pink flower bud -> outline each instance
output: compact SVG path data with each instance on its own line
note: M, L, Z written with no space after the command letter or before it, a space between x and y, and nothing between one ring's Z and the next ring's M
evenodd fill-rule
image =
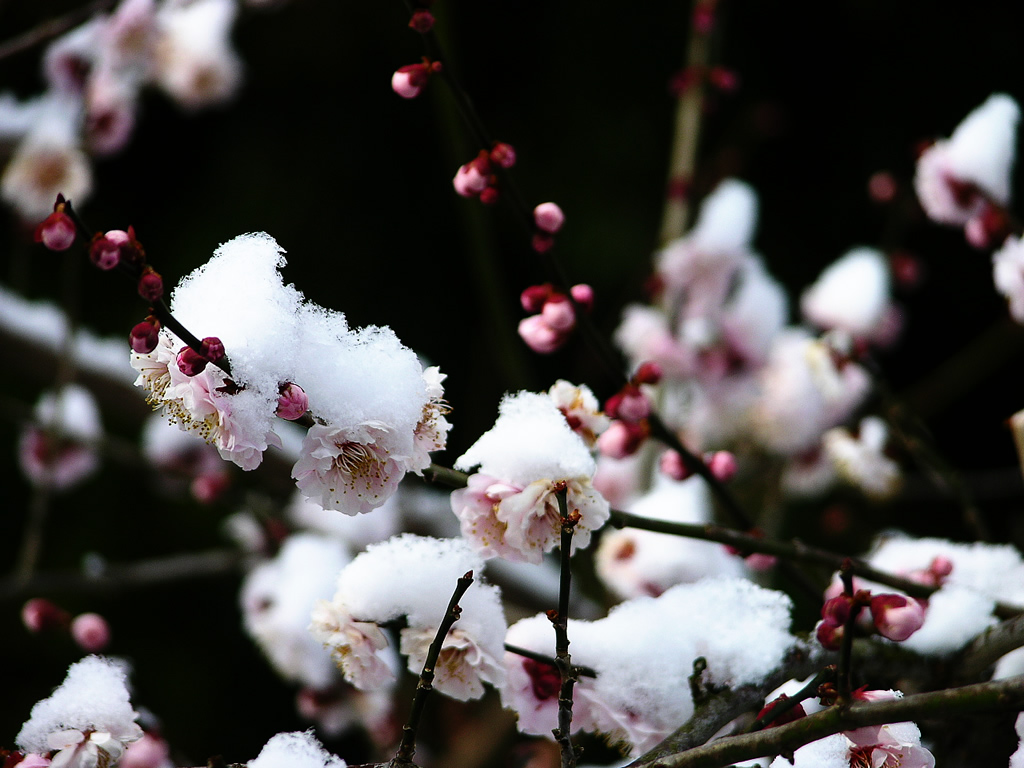
M948 577L952 572L954 568L954 564L949 558L942 556L936 556L930 564L929 569L936 577Z
M124 754L118 764L118 768L160 768L169 764L173 765L169 759L169 746L165 740L151 733L144 733L142 737L128 745Z
M216 363L224 357L225 353L225 349L223 344L219 338L215 337L207 337L202 340L201 347L202 353L206 360L212 363Z
M989 235L985 229L984 224L980 216L974 216L965 224L964 231L965 238L970 245L978 250L984 250L990 247Z
M640 426L620 421L613 421L609 428L597 439L597 446L600 453L614 459L620 459L625 458L635 453L647 436L647 431Z
M109 270L115 268L120 261L121 255L121 249L120 245L104 236L99 236L94 238L90 247L89 255L90 259L94 265L103 270Z
M591 286L584 284L578 284L571 287L570 292L574 300L588 313L592 310L594 301L594 292Z
M415 98L422 90L428 81L431 71L430 67L424 64L414 64L401 67L394 73L391 81L392 89L400 96L407 99Z
M659 462L659 467L661 472L674 480L679 481L685 480L692 475L692 472L683 460L681 455L677 452L672 450L668 450L661 454Z
M730 92L735 90L738 86L738 76L733 72L727 69L720 67L713 67L708 74L708 81L715 87L725 92Z
M24 625L31 632L36 633L47 630L66 628L70 621L70 614L62 609L52 602L43 598L34 598L26 602L22 609L21 617Z
M309 408L308 397L301 387L293 383L286 383L279 391L279 397L276 415L283 419L293 421L302 417Z
M828 650L837 651L840 649L845 631L844 625L827 620L820 621L816 628L816 637L823 647Z
M829 599L824 602L821 613L823 620L837 624L845 624L849 617L852 605L852 599L845 595L841 595Z
M71 624L71 635L76 644L83 650L89 653L96 653L105 649L111 641L111 635L108 623L102 616L96 613L86 613L75 617Z
M530 286L523 291L520 297L522 306L525 311L533 313L539 313L551 295L554 287L549 283L541 285Z
M745 563L749 569L755 572L765 572L771 570L777 563L777 557L769 554L761 553L753 553L744 558Z
M159 341L160 324L156 319L151 316L144 321L137 324L132 328L130 335L130 344L133 351L138 354L149 354L155 349Z
M215 471L198 476L191 483L190 490L194 498L202 504L211 504L218 500L230 486L230 476L225 472Z
M551 234L555 234L560 230L564 223L565 217L560 207L555 202L547 202L538 205L534 210L534 220L538 229Z
M154 270L150 267L147 267L140 278L138 285L138 292L141 297L152 304L156 303L163 296L163 286L162 277Z
M893 641L902 641L907 639L923 625L925 617L925 607L920 601L900 595L890 594L875 595L871 601L871 612L875 626L881 635Z
M629 423L636 423L648 417L651 411L651 404L645 395L637 388L631 385L626 385L622 390L611 397L606 403L605 410L608 415Z
M869 178L868 185L868 191L870 199L877 203L882 204L891 202L895 197L898 190L898 186L895 178L892 173L885 171L878 171Z
M496 142L489 155L492 162L504 169L512 168L515 164L516 160L516 153L514 148L509 144L502 142Z
M75 225L71 218L65 213L63 204L57 203L60 210L56 210L37 226L34 235L34 239L37 243L41 242L47 248L54 251L63 251L68 249L74 242L77 232Z
M737 472L738 466L735 455L728 451L716 451L706 461L709 469L714 477L721 482L727 482L733 478Z
M208 363L207 359L187 346L179 351L176 360L179 370L185 375L191 377L199 374L205 369Z
M782 714L770 720L768 727L773 727L796 721L801 718L806 717L806 712L800 703L797 704ZM757 714L757 719L760 720L771 713L776 707L789 698L786 694L782 694L777 698L769 703Z
M655 385L659 383L663 375L662 367L656 362L649 361L641 364L634 374L631 380L635 385L646 384Z
M465 197L472 197L480 194L487 186L489 182L489 175L482 174L475 163L471 162L464 165L459 168L456 175L453 180L453 185L458 195Z
M568 333L576 325L575 312L571 303L564 295L555 293L547 301L541 311L541 316L546 324L557 332Z
M426 9L416 9L413 13L408 26L412 29L421 34L425 34L431 30L435 22L435 20L431 12Z
M480 192L480 202L485 205L494 205L500 200L500 190L493 184L488 186Z
M549 354L554 352L562 346L567 338L566 334L561 333L552 328L546 323L541 315L533 315L520 321L518 328L518 333L525 343L534 351L540 354Z
M23 759L16 764L17 768L48 768L51 764L51 760L43 755L36 753L27 753Z

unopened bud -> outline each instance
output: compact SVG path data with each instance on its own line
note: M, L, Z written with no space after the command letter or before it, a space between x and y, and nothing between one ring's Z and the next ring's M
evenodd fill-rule
M631 380L636 385L644 384L655 385L659 383L663 375L662 367L657 362L651 361L647 361L640 365L634 374Z
M533 235L531 242L531 246L534 251L540 254L543 254L549 251L554 245L554 239L552 235L546 233L538 232Z
M423 63L403 66L396 71L393 75L391 84L394 91L404 98L410 99L417 97L427 83L431 74L438 72L442 69L440 62L431 62L425 59Z
M72 639L81 649L89 653L96 653L105 649L111 641L111 633L107 621L100 615L96 613L86 613L78 616L73 620L70 627Z
M90 247L89 255L90 259L94 265L103 270L109 270L115 268L120 261L121 255L121 250L120 245L104 236L97 235L93 240Z
M465 197L472 197L481 194L489 185L489 175L482 172L474 161L463 165L459 168L453 180L453 185L458 195Z
M70 614L49 600L42 598L34 598L26 602L22 609L21 617L24 625L30 632L36 633L48 630L66 628L70 621Z
M728 451L716 451L706 461L708 467L714 477L721 482L725 483L732 479L735 475L738 469L738 465L734 454Z
M191 377L199 374L205 369L208 363L207 359L195 351L190 347L185 346L178 354L176 360L179 370L185 375Z
M648 430L638 424L631 424L621 421L613 421L607 430L598 438L597 447L601 454L614 459L620 459L625 458L635 453L648 435Z
M302 417L308 409L309 405L308 397L301 387L293 383L287 383L281 387L277 406L276 415L283 419L293 421Z
M725 92L730 92L735 90L738 86L739 80L737 75L730 70L720 67L713 67L708 74L708 81L715 87Z
M212 504L223 495L230 485L230 477L227 473L218 471L200 475L193 480L190 487L193 497L202 504Z
M578 284L571 287L570 293L575 301L588 313L592 310L594 302L594 292L591 286L587 284Z
M159 301L163 294L163 284L162 277L154 270L150 267L147 267L140 278L138 285L138 292L141 297L152 304L154 304Z
M902 641L907 639L923 625L925 617L925 609L923 604L918 600L894 594L884 594L874 596L871 601L871 613L876 628L881 635L893 641Z
M685 480L692 475L691 469L687 466L682 457L678 452L672 450L668 450L661 454L659 462L659 467L661 472L674 480L679 481Z
M564 214L559 206L553 202L548 202L537 205L534 211L534 220L538 229L547 233L554 234L558 232L564 224L565 218Z
M806 713L801 703L797 703L780 715L770 719L769 723L767 727L773 727L796 721L801 718L806 717ZM763 721L777 707L790 698L785 694L781 694L778 698L768 703L758 714L756 720Z
M550 297L541 310L541 315L547 325L556 331L566 333L574 328L576 320L574 309L571 302L562 294L555 293Z
M541 315L533 315L520 321L518 328L518 333L525 343L534 351L540 354L551 354L560 348L566 341L567 335L552 328L546 323Z
M502 142L496 142L493 147L489 156L492 162L504 169L508 169L514 166L516 161L516 153L514 148L509 144Z
M416 9L413 13L408 26L420 34L425 34L431 30L434 24L435 20L431 12L426 9Z
M494 205L500 200L500 191L495 185L490 185L481 191L480 196L480 201L485 205Z
M35 242L41 243L47 248L54 251L63 251L68 249L74 242L77 232L74 222L64 211L64 204L61 197L52 213L37 226L34 235Z
M522 306L525 311L533 313L539 313L551 295L554 287L549 283L541 285L530 286L523 291L520 297Z
M637 388L631 385L626 385L622 390L611 397L606 403L605 412L612 417L631 423L637 423L648 417L651 412L651 404L648 398Z
M205 337L201 343L201 351L203 356L208 361L215 364L223 358L225 354L225 347L219 338L215 337Z
M820 621L816 628L816 636L818 640L825 649L833 651L838 651L842 645L842 641L845 631L844 625L827 620Z
M133 351L138 354L149 354L155 349L159 342L160 322L150 315L146 320L135 325L132 329L130 335L130 344Z

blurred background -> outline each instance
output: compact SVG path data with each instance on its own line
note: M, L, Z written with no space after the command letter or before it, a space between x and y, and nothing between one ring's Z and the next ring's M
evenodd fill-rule
M245 64L245 82L233 102L190 115L153 90L145 92L134 138L123 152L95 162L95 194L79 211L94 230L134 227L152 262L170 284L206 261L218 245L244 232L267 231L288 251L285 274L310 300L346 313L352 325L389 324L403 341L447 374L446 397L452 407L449 464L492 423L502 392L549 387L557 377L589 384L603 401L617 386L578 339L547 359L530 353L516 335L520 290L546 278L510 210L456 197L450 178L477 153L446 89L433 82L418 100L401 100L389 87L393 70L419 60L424 50L402 3L292 0L241 15L233 39ZM1020 470L1006 418L1024 406L1021 378L1024 339L992 285L990 258L968 247L959 231L932 225L906 197L920 143L944 135L994 91L1024 98L1023 12L1012 2L941 6L921 1L848 0L811 4L720 0L712 61L736 74L735 90L709 88L692 197L698 200L726 175L747 180L762 197L756 244L771 272L789 288L793 304L824 267L856 244L904 252L921 267L918 285L898 294L907 321L900 343L879 355L885 377L934 438L936 449L964 478L998 540L1022 542ZM439 2L433 7L450 66L470 93L493 136L517 148L516 183L530 205L554 199L568 216L555 251L572 280L595 287L597 325L611 334L626 302L642 300L660 225L675 103L670 84L684 65L691 10L688 2L609 6L511 0L500 4ZM237 573L122 593L49 592L72 612L101 611L112 622L113 652L134 660L135 701L157 713L180 759L197 766L216 753L235 761L254 757L271 733L306 727L294 712L292 691L271 672L240 627ZM87 552L117 562L225 546L220 523L234 509L229 501L207 507L154 492L154 473L137 464L111 461L77 492L51 499L40 570L75 569ZM882 507L836 498L843 526L822 524L821 508L792 524L802 538L849 552L859 551L879 528L898 527L919 535L967 536L958 506L907 463L905 495ZM56 374L53 358L0 330L5 420L0 422L0 536L13 568L33 492L16 463L19 423ZM27 593L7 590L0 605L0 744L10 744L33 703L50 692L79 653L65 638L30 637L17 617ZM0 210L0 283L29 299L62 300L62 259L32 242L31 228ZM127 281L91 268L82 257L73 291L81 323L99 335L124 338L146 310ZM86 377L96 387L105 429L132 443L148 410L141 395ZM68 2L0 0L0 38L7 39L78 6ZM24 98L42 90L40 47L0 60L0 89ZM234 480L283 499L288 469L278 464ZM896 204L881 205L868 196L868 180L887 170L899 184Z

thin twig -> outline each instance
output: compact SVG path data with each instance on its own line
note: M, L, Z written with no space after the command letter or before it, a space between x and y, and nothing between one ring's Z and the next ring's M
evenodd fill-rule
M561 683L558 702L558 727L551 731L560 747L561 768L575 768L576 756L571 739L571 731L573 700L573 689L579 675L571 662L567 629L571 580L571 569L570 565L573 531L580 517L578 512L570 512L567 503L567 485L563 482L556 493L561 523L559 602L558 608L554 615L549 614L556 635L556 666L561 676Z
M763 729L806 700L818 696L818 690L822 685L836 680L837 670L836 665L828 665L818 673L796 693L780 701L767 712L756 719L751 725L747 732L755 732Z
M503 646L506 651L557 669L557 661L553 658L544 654L535 652L524 648L507 643ZM595 678L597 677L596 671L586 666L575 666L576 673L580 676Z
M408 720L403 729L402 739L395 756L389 764L392 768L396 768L414 765L412 760L415 753L417 732L428 694L433 689L432 685L435 675L435 668L445 639L451 626L457 621L461 613L459 601L473 582L473 572L469 571L460 578L449 602L447 610L429 647L425 662L416 688Z
M848 559L839 570L844 588L844 595L849 598L850 603L849 612L844 623L842 636L840 644L840 653L837 671L838 704L842 707L849 706L852 689L852 659L853 641L858 618L864 606L856 597L851 564Z
M0 61L23 52L57 37L76 26L86 21L96 14L109 9L115 5L117 0L95 0L87 5L56 18L48 20L25 32L0 44Z

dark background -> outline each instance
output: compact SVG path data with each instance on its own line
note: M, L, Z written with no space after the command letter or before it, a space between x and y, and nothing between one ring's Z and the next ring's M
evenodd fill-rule
M415 101L400 100L389 88L391 73L424 52L401 3L294 0L273 9L243 14L234 41L246 64L246 82L233 103L189 116L156 91L146 93L134 139L122 154L95 163L95 194L81 212L97 230L134 226L153 263L171 283L206 260L218 244L247 231L267 231L289 252L285 277L315 302L346 312L352 325L385 324L448 375L446 396L454 409L449 462L491 424L501 392L545 388L558 377L587 382L604 398L614 386L578 340L551 358L532 356L515 335L520 290L545 278L509 210L455 197L449 180L476 151L440 82ZM701 196L724 174L743 177L762 195L757 247L794 300L826 265L855 244L901 249L920 257L924 276L917 290L899 295L908 318L901 344L880 356L887 378L932 432L938 449L966 478L998 538L1011 539L1021 531L1020 480L1006 419L1023 405L1020 362L1024 341L992 286L989 257L966 246L960 233L927 223L914 206L877 206L865 191L872 172L889 169L907 190L919 141L947 134L993 91L1024 97L1021 13L1012 3L955 4L881 0L787 3L721 0L714 60L738 73L740 89L708 98L694 195ZM625 303L641 299L660 222L674 104L667 85L684 61L690 8L687 3L596 4L543 2L439 3L434 7L449 66L465 84L491 133L519 151L514 177L529 204L555 199L568 216L555 252L573 280L594 285L597 323L610 333ZM212 754L246 760L276 731L300 728L287 687L277 681L240 630L235 577L119 595L54 594L70 611L103 611L114 624L113 652L135 660L136 702L156 712L180 756L195 766ZM227 505L207 509L155 495L146 470L110 465L80 490L53 500L41 569L74 567L88 550L118 561L218 546ZM10 744L32 703L47 694L78 654L65 639L29 637L16 617L23 595L0 604L0 744ZM807 523L799 535L855 552L878 527L899 527L923 534L967 536L955 506L912 471L906 497L883 508L866 508L846 538ZM32 299L60 296L59 258L34 245L10 213L0 221L0 280ZM145 310L128 284L84 268L78 282L83 323L104 335L124 336ZM31 491L15 467L16 424L0 422L0 538L13 564ZM51 380L52 366L8 339L3 341L3 396L28 405ZM15 35L74 4L11 0L0 4L0 39ZM40 89L39 49L0 62L0 86L27 97ZM115 435L133 439L146 407L113 391L103 400L105 425ZM269 470L243 480L276 487Z

